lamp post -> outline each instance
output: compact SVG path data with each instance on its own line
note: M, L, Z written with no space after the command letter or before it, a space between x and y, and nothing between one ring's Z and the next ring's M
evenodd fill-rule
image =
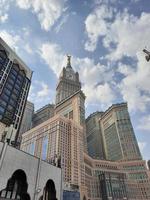
M145 54L145 58L147 61L148 63L150 60L150 51L149 51L145 49L143 49L143 51L146 55Z

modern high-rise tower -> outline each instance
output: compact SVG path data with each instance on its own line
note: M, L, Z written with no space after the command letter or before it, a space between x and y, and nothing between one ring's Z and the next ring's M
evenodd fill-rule
M121 160L138 160L142 159L136 138L134 132L128 111L127 104L128 103L122 103L120 104L116 104L112 105L109 109L104 112L96 112L90 115L86 120L86 133L88 149L89 155L94 158L98 158L103 159L102 155L108 160L112 160L116 161Z
M32 72L25 64L9 46L0 38L0 127L2 127L0 131L1 132L0 139L2 138L2 135L6 126L9 127L13 127L15 131L16 132L14 137L13 140L17 141L18 135L18 131L20 127L24 110L27 99L29 89L31 81L32 73Z
M57 83L56 92L56 105L62 101L63 100L75 93L77 91L81 89L81 84L79 80L79 76L78 72L74 72L73 68L71 66L71 61L70 63L71 56L68 55L67 58L67 66L63 68L63 69L60 75L58 85Z
M120 104L115 104L113 105L107 110L104 113L100 118L100 124L102 132L103 137L104 149L106 157L106 159L111 160L140 160L142 159L141 155L135 135L130 118L128 111L127 104L128 103L122 103Z
M97 159L105 159L104 149L103 144L102 131L99 123L99 119L103 114L103 112L97 112L99 111L92 113L86 120L86 137L87 141L88 153L92 158Z
M35 112L34 112L32 120L32 127L34 127L40 124L45 121L54 116L54 106L55 108L54 104L48 104L46 105Z
M23 117L22 119L21 126L19 132L18 140L21 141L21 138L22 134L32 128L32 120L34 112L34 104L32 102L28 101L27 100L26 105L24 111Z

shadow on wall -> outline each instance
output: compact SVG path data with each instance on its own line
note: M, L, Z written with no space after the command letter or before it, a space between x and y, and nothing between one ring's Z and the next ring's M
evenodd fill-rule
M54 180L49 179L46 184L43 190L43 195L38 199L41 200L57 200L56 196L56 192L55 185L53 181Z
M83 200L86 200L86 197L84 195Z
M28 186L27 179L26 175L24 171L20 169L19 169L17 170L16 170L8 181L7 184L6 188L1 191L0 192L0 197L10 199L15 199L26 200L30 200L30 196L27 192Z
M28 188L27 177L24 171L20 169L16 170L8 181L6 187L6 188L0 191L0 198L12 199L25 200L30 200L30 196L27 192ZM38 199L41 200L57 200L56 196L56 192L55 185L53 180L49 179L46 184L43 190L43 195Z

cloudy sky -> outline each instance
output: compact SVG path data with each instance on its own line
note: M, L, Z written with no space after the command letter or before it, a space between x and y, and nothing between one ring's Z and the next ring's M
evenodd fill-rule
M150 67L150 63L146 62L142 49L146 47L150 49L150 0L0 0L0 35L19 55L24 61L34 72L30 91L29 100L35 104L35 108L37 109L44 105L55 101L55 88L59 74L66 61L66 54L72 55L72 67L79 72L83 88L86 95L86 116L97 110L105 110L113 103L128 102L128 106L135 132L142 154L145 159L150 159Z

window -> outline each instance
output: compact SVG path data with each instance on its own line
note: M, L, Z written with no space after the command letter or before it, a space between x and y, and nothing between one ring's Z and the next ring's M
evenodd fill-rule
M35 141L31 143L30 146L30 152L29 153L33 155L34 155L35 147Z
M48 137L47 136L43 138L42 147L42 155L41 155L43 160L46 160L47 156L47 152L48 142Z
M5 109L1 106L0 107L0 112L3 113Z

